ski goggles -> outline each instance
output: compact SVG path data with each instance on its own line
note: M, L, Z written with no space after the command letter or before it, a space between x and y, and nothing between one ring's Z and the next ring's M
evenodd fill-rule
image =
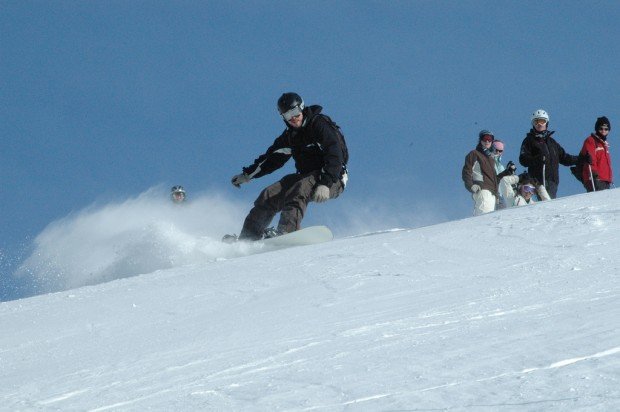
M289 121L294 117L298 116L298 115L302 114L302 110L299 106L295 106L295 107L281 114L284 120Z
M547 120L543 118L538 118L534 120L534 124L540 124L542 125L547 123Z
M493 136L489 135L485 135L479 140L486 142L493 142L494 139Z
M527 184L522 186L522 190L526 193L530 193L531 194L535 193L536 190L534 186L532 185Z

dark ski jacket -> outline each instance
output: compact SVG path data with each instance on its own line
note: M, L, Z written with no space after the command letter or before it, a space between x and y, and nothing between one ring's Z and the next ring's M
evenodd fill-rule
M344 137L337 126L328 116L321 114L322 106L314 105L303 109L304 120L302 126L298 129L293 128L288 125L285 131L279 136L275 140L265 153L257 158L252 165L243 168L243 172L253 178L257 178L271 173L280 168L292 157L294 160L297 173L304 174L315 171L320 171L320 177L318 183L330 187L341 179L345 171L348 160L348 152Z
M578 156L574 156L567 153L552 136L555 131L545 131L538 133L532 128L524 139L521 146L520 152L519 161L523 166L528 168L528 174L532 177L536 178L540 183L552 182L559 185L559 164L566 166L571 166L578 163ZM543 163L545 166L545 176L543 180Z
M462 170L462 179L467 190L471 192L471 185L476 184L482 188L488 190L496 196L498 196L498 187L500 178L496 172L494 159L479 143L476 148L467 155Z

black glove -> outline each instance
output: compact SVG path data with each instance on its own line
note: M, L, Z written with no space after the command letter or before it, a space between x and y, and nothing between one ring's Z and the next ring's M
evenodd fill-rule
M586 163L591 165L593 161L591 156L590 153L586 152L584 153L580 153L578 157L578 162L581 163Z
M514 175L516 172L516 165L512 162L514 161L509 161L507 165L506 170L508 170L508 174L510 175Z

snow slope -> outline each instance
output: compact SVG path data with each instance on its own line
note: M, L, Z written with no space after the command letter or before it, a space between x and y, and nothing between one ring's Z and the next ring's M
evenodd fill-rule
M620 191L611 191L580 195L429 227L338 239L326 244L253 254L261 250L222 249L166 269L0 304L0 410L271 410L322 411L359 410L586 410L603 411L620 410ZM145 244L138 253L157 254ZM179 233L171 230L170 241Z

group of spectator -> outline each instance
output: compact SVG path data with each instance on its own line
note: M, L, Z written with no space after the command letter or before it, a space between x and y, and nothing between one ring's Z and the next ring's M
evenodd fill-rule
M479 215L503 208L530 204L535 202L534 197L540 200L556 199L559 181L559 165L570 166L575 177L582 182L588 192L608 189L613 186L613 176L607 138L611 129L609 119L603 116L596 119L594 131L585 140L580 153L576 156L568 154L564 149L553 137L554 131L549 131L549 116L545 110L539 109L534 112L531 117L532 126L521 144L519 159L520 164L527 168L526 172L516 176L516 167L512 161L504 167L501 160L505 146L501 140L497 140L492 132L485 130L480 131L476 148L466 156L462 172L462 178L466 188L472 195L474 202L474 215Z

